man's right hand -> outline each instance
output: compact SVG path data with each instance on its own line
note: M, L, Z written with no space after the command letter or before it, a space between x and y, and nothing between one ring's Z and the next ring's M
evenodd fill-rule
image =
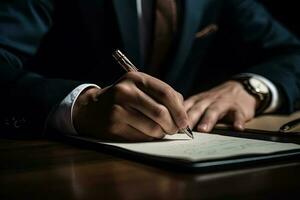
M183 96L177 92L165 83L155 78L140 72L128 72L113 85L103 89L89 88L82 93L76 101L73 110L73 124L78 133L105 139L119 139L135 141L148 141L161 138L167 133L172 134L179 131L177 130L188 127L188 118L183 105Z

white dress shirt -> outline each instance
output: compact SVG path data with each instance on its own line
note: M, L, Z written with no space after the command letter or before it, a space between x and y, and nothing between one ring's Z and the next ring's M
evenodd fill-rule
M60 104L55 110L55 111L51 113L48 119L48 124L57 130L66 134L77 134L77 133L73 125L73 120L72 115L73 111L73 107L79 95L87 88L92 87L101 88L94 84L82 84L77 87L73 90L64 98ZM274 84L269 80L262 76L255 74L245 73L240 75L247 74L253 76L258 79L265 83L268 87L272 97L271 102L267 109L263 112L267 113L274 112L279 107L280 99L279 95L278 90ZM145 32L145 21L143 18L143 0L136 0L137 4L137 11L139 23L139 28L141 44L143 44L144 39L145 40L143 32ZM145 49L143 45L141 45L142 56Z

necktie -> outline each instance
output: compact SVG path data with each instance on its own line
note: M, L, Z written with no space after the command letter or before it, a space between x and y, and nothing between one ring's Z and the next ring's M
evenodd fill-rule
M177 9L176 0L156 0L155 15L154 30L153 41L153 45L150 60L150 65L153 73L157 73L158 70L165 60L168 55L174 36L177 30Z

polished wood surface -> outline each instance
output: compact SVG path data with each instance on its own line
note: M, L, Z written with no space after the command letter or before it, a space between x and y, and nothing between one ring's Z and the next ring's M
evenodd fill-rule
M132 199L279 199L300 198L300 161L263 165L263 166L214 172L192 173L187 173L157 168L96 151L77 147L57 141L43 140L28 140L0 139L0 200L19 199Z

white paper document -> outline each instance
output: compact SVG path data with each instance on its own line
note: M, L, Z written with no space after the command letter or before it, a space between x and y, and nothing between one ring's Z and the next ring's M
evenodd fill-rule
M241 138L210 134L194 132L194 139L190 139L184 134L177 134L170 136L166 136L163 140L151 142L125 143L107 142L98 142L100 143L117 147L138 153L154 156L184 160L189 161L204 161L216 159L224 159L237 156L258 155L265 155L273 153L291 150L300 150L300 145L292 143L283 143Z

